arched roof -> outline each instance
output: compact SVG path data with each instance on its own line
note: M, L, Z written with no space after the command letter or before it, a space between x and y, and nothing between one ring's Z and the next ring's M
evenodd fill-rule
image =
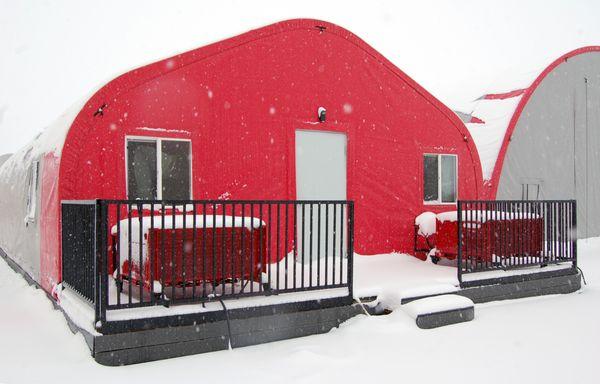
M511 137L515 129L517 123L525 107L533 94L542 81L558 66L572 57L591 52L600 52L600 46L586 46L571 51L559 57L543 70L528 87L524 90L508 124L492 175L491 180L491 196L495 196L497 191L499 181L505 157Z
M479 156L470 134L460 119L447 107L373 48L348 30L328 22L311 19L293 19L280 22L247 32L243 34L162 60L124 73L108 83L97 91L85 104L75 119L66 137L65 146L85 139L89 130L93 129L96 122L94 114L102 107L103 113L110 113L111 102L116 101L122 93L146 83L165 74L198 62L228 50L262 39L275 35L297 30L319 30L325 33L332 33L346 40L365 52L412 88L446 117L459 132L466 142L470 153L475 175L482 181ZM69 150L62 153L60 177L64 181L75 183L76 179L68 181L67 170L73 169L78 152Z
M464 117L466 125L474 139L478 150L481 162L484 182L488 190L484 192L488 198L495 198L504 160L512 134L524 108L539 85L556 67L570 58L584 53L600 51L600 46L586 46L566 53L541 70L520 75L518 79L508 79L509 84L512 84L512 88L500 87L499 92L485 94L476 100L473 105L473 110Z

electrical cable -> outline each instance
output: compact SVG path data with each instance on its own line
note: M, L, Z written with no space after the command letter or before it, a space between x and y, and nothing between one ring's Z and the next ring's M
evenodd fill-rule
M581 268L578 265L577 269L580 273L582 277L582 279L584 283L584 285L587 285L587 283L583 272Z
M231 329L229 315L228 316L228 311L222 299L220 298L219 297L219 302L220 302L223 308L225 315L227 324L228 334L228 346L231 351L233 349L231 341L232 339Z

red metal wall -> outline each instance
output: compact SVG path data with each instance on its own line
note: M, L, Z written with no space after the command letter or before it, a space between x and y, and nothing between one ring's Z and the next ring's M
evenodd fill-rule
M60 159L52 151L44 155L42 159L41 173L40 212L40 284L44 290L51 293L56 283L61 282L60 239L60 217L58 194L59 167Z
M63 148L60 175L60 199L126 198L126 185L124 151L126 135L188 138L192 140L193 174L193 198L212 199L227 194L230 199L295 199L294 133L296 129L344 131L348 138L347 197L355 201L355 251L362 254L386 253L392 251L412 252L414 217L425 210L438 211L449 207L424 206L422 202L422 156L425 152L456 153L459 160L459 198L474 199L482 183L481 170L476 150L462 122L448 109L364 42L340 27L315 20L294 20L276 24L128 72L109 83L93 96L74 122ZM316 116L319 105L327 108L327 123L318 123ZM104 103L103 116L92 114ZM149 131L144 128L158 128L162 131ZM316 25L327 27L322 33Z

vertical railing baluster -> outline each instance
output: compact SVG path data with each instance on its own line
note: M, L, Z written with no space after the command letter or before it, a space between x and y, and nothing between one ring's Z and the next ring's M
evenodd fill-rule
M255 237L254 232L254 203L250 203L250 261L250 276L249 280L250 286L250 293L254 292L254 283L255 279L254 274L255 263L254 256Z
M116 291L117 293L116 298L118 307L121 305L121 296L123 285L122 286L121 265L121 231L120 227L121 215L121 204L117 202L116 223L117 232L116 235L116 252L117 260L114 267L117 269L116 278L120 283L116 285L117 289Z
M317 273L316 279L317 283L317 286L321 286L320 274L321 256L320 258L321 252L321 204L322 206L321 202L317 203L317 213L318 217L317 222Z
M217 257L216 250L217 252L216 235L216 227L217 229L216 220L216 205L214 202L211 204L212 212L211 233L212 251L212 264L211 287L211 293L216 296L217 280L218 280L217 273Z
M335 285L336 283L335 279L336 275L336 257L337 235L337 204L333 202L333 234L332 257L332 284Z
M150 277L149 285L150 287L150 300L153 304L155 301L154 291L155 267L155 256L154 254L155 250L154 243L150 241L154 239L155 234L154 227L154 203L150 203L150 227L148 230L148 236L147 241L148 243L146 248L148 253L148 260L147 267L149 271ZM152 234L152 239L150 238Z
M186 262L186 236L187 222L186 224L187 218L187 205L185 202L183 205L183 210L182 214L183 216L183 220L181 232L182 242L181 250L182 252L181 265L182 287L182 298L184 301L186 297L187 285Z
M193 225L192 236L192 295L192 299L196 299L197 269L197 237L197 210L196 203L192 202Z
M226 219L226 203L221 204L222 209L221 238L221 263L222 285L222 291L221 295L226 295L226 279L227 275L226 271L227 271L226 265L227 261L226 242L226 227L225 223Z
M339 265L340 277L339 284L343 284L343 264L345 256L344 251L345 253L344 246L344 233L347 228L345 228L344 223L345 222L344 218L346 210L346 207L344 203L340 203L340 256Z
M304 288L305 284L305 261L304 257L305 253L305 236L305 204L301 202L302 210L302 221L301 230L302 234L301 245L301 288Z
M289 269L288 261L289 257L288 253L289 229L289 202L285 202L285 222L284 245L284 258L285 256L284 267L285 272L284 279L284 289L289 289L288 282ZM293 255L293 247L290 251L291 251ZM295 247L295 244L292 245ZM293 235L292 238L293 240Z
M313 220L314 222L313 215L313 207L314 205L311 201L310 205L309 214L310 219L309 230L309 287L312 287L313 267Z
M243 202L241 205L241 212L242 212L241 216L242 222L240 230L241 234L241 242L240 246L241 256L241 283L241 288L240 293L243 293L245 289L244 276L245 278L245 254L246 250L244 241L246 228L245 227L245 205Z
M236 250L235 243L235 236L237 229L236 220L235 207L235 203L231 203L231 248L230 252L231 256L231 294L235 296L235 284L236 278L235 265L236 255L235 248Z
M170 265L171 269L171 301L174 302L176 301L176 283L177 285L176 276L176 267L177 263L176 254L176 241L177 243L176 234L176 229L175 204L171 203L171 249L171 261Z
M571 203L572 211L571 215L572 231L571 236L572 258L572 262L573 268L578 269L577 251L578 253L577 246L577 201L572 199Z
M560 203L561 211L561 258L565 257L566 251L566 217L567 219L566 210L566 205L565 201Z
M132 227L131 208L131 203L128 203L128 261L128 304L131 305L132 303L132 271L133 267L132 262Z
M490 268L490 260L492 257L492 251L489 237L491 228L491 224L489 216L489 208L487 202L481 202L483 214L487 229L486 234L482 233L482 236L485 236L483 240L485 241L485 247L486 251L485 258L485 268L488 269Z
M279 291L280 287L280 261L281 263L280 254L281 249L280 238L280 230L281 224L280 217L281 213L280 212L281 205L278 201L277 205L276 218L277 216L276 237L276 290ZM287 248L287 243L286 246Z
M271 287L271 279L272 259L271 261L272 253L272 231L271 221L272 209L272 203L268 202L267 205L267 233L266 231L267 237L267 245L268 243L267 250L266 260L267 266L267 283L270 290Z
M564 219L565 227L564 241L565 243L565 250L563 258L563 260L569 260L571 254L570 249L571 251L570 244L570 230L569 232L570 224L570 207L569 203L565 201L564 204L564 209L565 221Z
M350 298L353 298L353 271L354 237L354 204L351 200L348 203L348 216L347 214L348 222L348 242L347 251L348 255L347 260L347 284Z
M202 214L203 218L202 235L202 297L204 301L207 297L206 290L206 282L207 278L206 274L207 266L207 246L206 242L207 238L206 234L207 228L207 213L206 209L207 207L207 203L203 201L202 206Z
M161 243L161 259L160 263L161 271L161 300L165 300L165 288L166 284L165 283L166 279L165 272L165 204L163 199L161 202L161 231L160 235Z
M263 239L264 229L262 224L263 222L263 204L261 201L259 204L259 235L258 233L259 240L258 242L259 246L258 248L259 254L257 257L257 264L259 267L258 273L259 285L259 292L263 290L262 279L262 273L264 265L264 257L262 243L263 245ZM252 270L256 271L256 267Z
M297 276L296 278L297 272L296 273L297 265L297 261L298 253L297 249L298 243L298 234L297 236L298 229L297 225L298 207L298 203L294 201L293 205L294 209L294 213L293 218L294 218L293 227L293 265L292 263L293 269L293 289L296 289L297 284L296 282Z
M522 259L522 220L519 219L520 208L520 204L518 201L511 204L514 206L514 221L516 229L515 233L516 237L515 246L516 244L516 257L514 261L514 265L518 268L521 263Z
M325 261L324 265L325 271L324 270L325 276L325 285L327 288L328 284L328 277L329 267L328 269L329 261L329 256L328 252L329 240L329 203L325 203L325 257Z
M552 246L552 262L556 262L557 248L557 242L558 218L557 202L553 202L552 205L552 213L553 223L552 239L553 237Z

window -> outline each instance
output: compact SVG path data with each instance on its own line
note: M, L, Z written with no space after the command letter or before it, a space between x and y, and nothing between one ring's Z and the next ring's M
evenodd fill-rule
M455 203L457 199L457 155L433 154L424 154L424 203Z
M191 162L190 141L166 139L144 139L127 139L127 190L129 199L145 199L186 200L191 198Z
M35 222L36 211L36 207L38 184L39 161L33 161L30 168L28 175L28 185L27 202L26 209L27 209L25 222L26 224Z

